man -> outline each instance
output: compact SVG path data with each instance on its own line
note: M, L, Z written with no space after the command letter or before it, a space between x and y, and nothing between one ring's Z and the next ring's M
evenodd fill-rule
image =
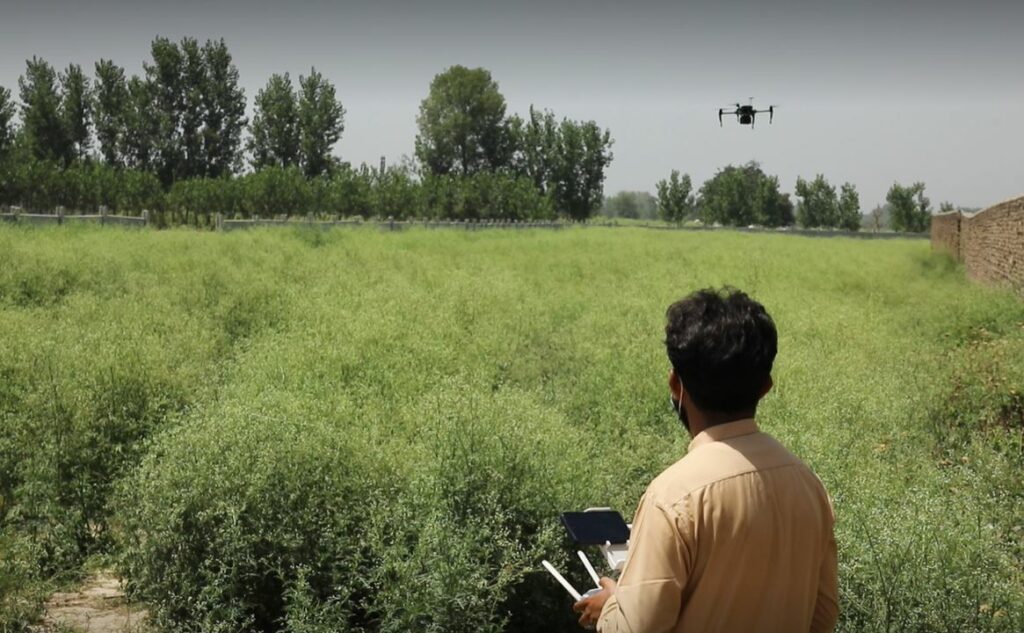
M673 408L692 437L687 454L659 475L648 487L634 516L628 556L619 581L601 578L603 591L574 605L583 626L596 626L603 633L832 631L837 622L837 560L831 503L822 484L807 466L770 436L760 431L754 419L757 403L772 388L771 370L777 349L777 331L765 308L740 291L727 289L697 291L668 308L665 343L672 368L668 380Z

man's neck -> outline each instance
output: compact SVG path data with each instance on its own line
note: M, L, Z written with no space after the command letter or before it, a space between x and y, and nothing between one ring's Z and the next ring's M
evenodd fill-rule
M690 432L692 437L695 437L707 428L745 419L755 418L756 407L751 409L738 412L702 412L704 411L693 412L690 416Z

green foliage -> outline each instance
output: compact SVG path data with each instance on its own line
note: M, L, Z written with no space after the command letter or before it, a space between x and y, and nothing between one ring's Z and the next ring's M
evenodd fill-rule
M798 178L795 190L796 195L801 199L797 206L796 220L802 228L838 228L850 231L860 230L862 219L859 203L859 196L855 186L850 183L843 183L838 198L834 187L820 174L811 182Z
M531 106L528 119L524 121L517 116L510 117L506 124L510 171L531 180L538 192L549 198L558 213L578 221L588 219L601 208L604 202L603 187L605 172L613 157L610 150L612 143L609 130L602 131L594 121L572 121L564 118L559 124L551 111L539 112Z
M302 215L311 211L310 204L312 200L310 185L297 166L285 167L269 167L257 172L245 176L238 180L238 186L243 190L242 215L246 217L268 217ZM223 208L222 212L230 215L231 211Z
M60 80L62 96L61 113L69 147L69 155L71 160L81 161L87 157L91 147L91 122L93 106L89 79L85 75L78 64L70 64L66 70L60 75Z
M620 191L614 195L606 198L600 211L601 215L609 217L635 219L654 219L658 217L657 199L646 191Z
M924 196L925 184L918 182L906 188L895 182L887 193L886 200L891 208L891 225L894 231L909 232L925 232L930 228L931 216L930 200Z
M508 166L511 158L510 136L505 118L506 104L497 84L485 68L470 69L456 64L435 76L431 83L428 95L421 103L417 121L419 132L415 141L415 155L429 172L436 175L454 173L468 175L483 171L492 171Z
M530 105L528 120L524 121L516 115L508 118L509 133L515 150L512 160L512 168L514 172L530 178L539 192L547 195L549 186L553 179L559 136L559 128L553 112L548 111L540 112Z
M408 219L423 215L420 211L421 191L419 184L414 180L411 171L403 166L392 166L385 169L383 173L375 172L375 186L373 190L372 202L374 215L380 218Z
M180 161L174 177L178 180L206 176L206 160L203 143L203 124L205 91L213 87L206 85L206 73L202 51L197 40L186 36L180 43L181 58L180 63L181 86L180 119L181 128L180 149Z
M842 186L837 206L838 222L838 227L850 231L856 231L860 229L861 223L861 219L859 195L854 184L846 182Z
M201 47L195 38L183 38L180 44L158 36L151 44L152 61L144 63L145 79L128 83L136 105L126 127L130 130L129 140L137 157L133 164L144 169L153 168L167 189L177 180L207 177L216 179L232 175L241 165L241 135L246 124L244 92L239 85L239 74L223 40L208 40ZM148 101L149 108L141 107Z
M213 258L199 249L182 262L151 258L145 243L107 250L108 233L70 228L39 241L40 234L29 230L0 230L0 316L4 325L0 340L0 630L18 630L34 618L44 580L68 581L88 555L110 551L109 499L113 484L138 462L150 434L207 397L209 382L232 347L227 327L233 314L246 312L243 298L254 293L253 286L238 294L227 281L228 259L223 254ZM194 234L176 248L180 254L194 249ZM270 316L273 306L263 302L259 310ZM77 248L66 249L68 236L74 236ZM155 274L163 283L149 283Z
M256 171L269 166L287 167L298 165L300 161L300 132L297 99L288 72L283 75L273 74L268 81L266 87L258 92L254 100L255 112L250 129L251 137L249 144L252 166Z
M176 181L166 196L167 211L179 214L184 224L211 228L215 223L215 214L223 214L229 217L233 216L242 206L240 190L242 181L233 181L225 179L193 179ZM268 173L255 184L257 195L267 197L258 199L265 202L271 202L279 199L281 184L274 174ZM286 199L290 203L294 203L298 198L288 195ZM284 209L280 213L287 213L289 209Z
M335 165L331 152L344 130L344 109L340 101L336 98L334 86L313 68L308 76L300 76L297 112L299 125L299 136L302 168L307 177L315 177L332 171Z
M658 196L658 208L661 218L666 221L680 223L690 216L694 207L694 199L692 195L692 184L689 174L683 174L681 178L678 170L672 170L669 179L659 181L656 185Z
M161 132L160 118L155 115L156 101L156 88L152 83L134 76L127 82L128 103L125 109L123 135L120 140L122 146L120 152L122 159L127 167L155 173L159 148L158 142Z
M101 59L95 66L93 114L94 125L101 155L108 166L120 166L124 165L123 146L127 121L129 102L129 94L124 69L109 60Z
M51 213L60 205L69 213L97 213L103 205L111 212L127 215L137 215L144 209L153 211L163 209L164 194L159 182L153 174L131 170L120 170L104 164L90 162L76 163L63 170L53 163L26 158L11 162L3 172L4 185L0 198L0 203L18 205L30 211Z
M579 221L588 219L597 211L603 200L603 185L606 169L613 157L610 150L612 143L609 130L602 131L594 121L580 122L564 119L559 126L549 190L556 209L573 220Z
M832 228L839 225L839 219L838 202L834 185L830 185L823 175L819 174L810 182L798 177L795 189L795 195L800 198L797 206L796 217L798 224L803 228Z
M34 57L26 62L26 74L18 79L21 103L21 128L24 140L32 155L39 160L50 161L61 164L67 164L71 158L68 132L63 118L60 95L58 89L57 75L52 66L44 60Z
M177 43L163 37L156 37L151 44L151 62L144 62L145 82L152 99L147 110L139 109L140 126L156 132L150 137L154 151L151 156L155 172L165 187L170 187L182 171L182 164L185 159L182 138L182 125L187 95L195 87L186 85L183 76L183 54Z
M11 99L11 92L0 85L0 166L6 159L13 148L15 137L15 128L14 124L15 106Z
M835 500L841 571L841 631L1020 631L1023 627L1020 466L1023 306L1013 295L968 284L959 269L917 240L809 240L790 236L582 229L553 232L352 231L133 232L75 227L41 229L1 226L0 236L0 586L16 593L0 592L0 622L10 627L33 618L45 576L68 577L91 552L115 555L135 595L168 631L574 631L565 594L538 568L541 557L579 572L556 518L560 511L607 504L629 515L648 480L685 453L686 440L664 401L663 309L689 289L732 282L765 303L781 331L774 389L759 411L762 426L811 464ZM372 174L355 170L344 185L363 187Z
M344 217L358 217L367 218L373 215L374 187L376 180L374 173L364 166L357 170L344 163L330 175L312 180L311 185L313 189L314 209Z
M550 200L538 192L530 179L503 173L480 172L471 176L447 175L429 175L425 177L422 188L424 214L431 218L470 220L482 219L527 220L548 219L554 216Z
M218 40L208 40L203 47L203 58L205 71L203 95L203 145L206 171L204 175L214 178L230 176L241 167L242 133L248 121L245 116L246 104L243 90L239 85L239 74L223 38Z
M765 175L758 163L752 161L740 167L730 165L720 170L701 186L699 205L701 218L705 223L733 226L757 225L771 227L792 225L794 220L792 204L788 196L780 192L778 177Z
M294 91L288 74L271 76L266 88L258 92L248 147L254 169L300 167L308 183L297 183L290 172L278 171L259 178L231 180L241 165L241 135L246 125L244 93L225 41L185 37L179 43L159 36L150 43L151 59L143 63L143 75L126 79L125 70L105 58L96 63L94 84L72 63L59 79L47 62L33 57L20 84L23 106L22 147L29 151L21 160L2 160L12 144L10 96L0 90L0 201L47 211L60 204L71 209L122 208L125 200L140 200L151 210L168 210L154 219L162 226L180 223L209 225L214 212L261 217L316 213L403 218L420 217L537 219L556 215L584 221L601 208L605 170L612 159L610 133L591 121L556 120L553 113L530 108L529 120L505 116L505 101L487 70L455 66L436 76L418 117L417 158L426 169L421 179L408 164L378 173L364 166L354 170L331 154L344 129L344 110L332 83L313 68ZM106 166L155 175L167 196L122 196L109 173L95 171L95 182L85 182L72 163L89 163L93 126L100 156ZM149 186L134 174L125 181ZM433 177L450 175L461 179L428 181ZM282 191L293 192L295 199L284 199ZM528 191L523 182L531 182L535 192Z

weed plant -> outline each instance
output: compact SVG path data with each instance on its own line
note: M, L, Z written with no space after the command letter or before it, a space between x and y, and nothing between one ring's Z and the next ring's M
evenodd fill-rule
M694 289L731 283L762 301L781 332L774 388L759 410L761 425L809 462L834 496L840 553L841 631L1024 631L1022 468L1024 305L1009 293L971 285L948 259L930 253L927 242L593 228L523 231L256 230L244 233L134 232L87 227L36 229L0 227L0 591L0 621L12 632L32 619L40 586L74 575L89 555L116 558L133 598L147 602L157 625L166 631L510 631L576 631L569 598L538 566L547 557L584 587L587 582L558 524L558 512L607 504L630 516L648 480L685 453L687 439L668 406L662 320L668 304Z

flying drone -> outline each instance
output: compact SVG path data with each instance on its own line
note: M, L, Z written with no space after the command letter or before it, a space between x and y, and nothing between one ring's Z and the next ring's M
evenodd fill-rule
M769 123L773 121L774 108L778 106L771 105L765 110L758 110L752 104L753 97L750 97L750 102L747 106L739 103L735 103L735 111L730 111L726 108L720 108L718 112L719 121L721 127L723 114L732 114L736 116L740 125L750 125L753 130L756 114L766 112L770 114Z

